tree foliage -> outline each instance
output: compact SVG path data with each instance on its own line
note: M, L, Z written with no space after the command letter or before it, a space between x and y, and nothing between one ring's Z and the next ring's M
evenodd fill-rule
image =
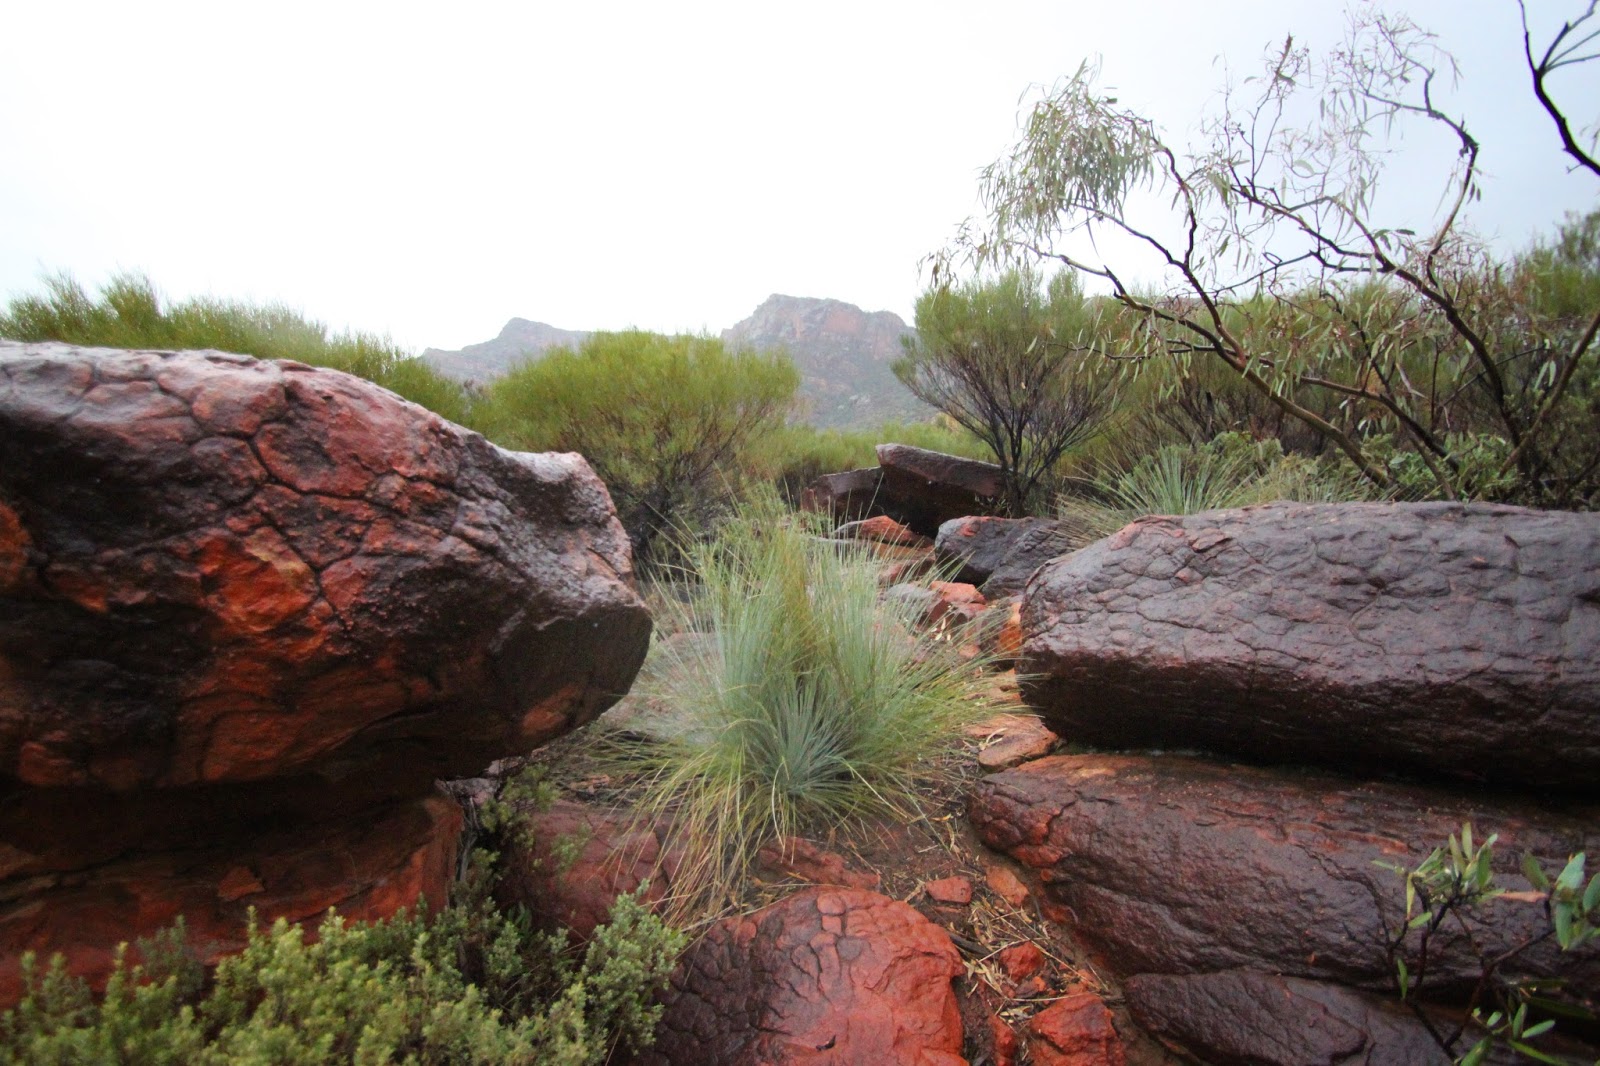
M530 450L564 450L582 453L609 488L633 540L636 558L647 562L662 533L699 518L743 479L758 445L781 426L798 390L799 374L784 356L750 352L729 352L719 339L631 331L593 334L577 349L557 349L516 367L488 387L474 418L479 428L502 445Z
M986 445L1003 472L1007 510L1017 518L1026 513L1029 499L1065 453L1097 432L1114 404L1117 375L1085 347L1084 339L1095 327L1096 311L1071 273L1060 274L1044 286L1036 273L1021 267L1007 271L993 281L931 287L916 303L916 335L905 340L906 353L895 365L895 373L918 398L939 409Z
M983 173L984 218L965 227L936 269L945 272L961 254L977 265L1050 258L1104 284L1135 321L1113 354L1137 364L1169 361L1185 371L1196 360L1216 361L1270 404L1330 442L1376 484L1388 484L1391 474L1366 445L1369 436L1386 434L1427 468L1444 498L1470 496L1457 443L1500 448L1499 468L1514 473L1520 498L1559 504L1592 503L1600 489L1600 418L1591 401L1600 299L1557 310L1535 298L1538 274L1495 259L1464 222L1479 193L1481 146L1442 98L1456 65L1431 36L1403 17L1362 9L1341 45L1322 57L1289 39L1269 52L1260 74L1228 89L1190 147L1172 142L1155 124L1096 87L1097 71L1087 64L1036 102L1017 145ZM1432 132L1449 140L1433 171L1440 206L1430 218L1393 218L1385 171L1394 146ZM1530 43L1527 60L1544 101L1553 72L1593 57L1592 3L1537 60ZM1572 429L1582 428L1583 447L1572 447Z

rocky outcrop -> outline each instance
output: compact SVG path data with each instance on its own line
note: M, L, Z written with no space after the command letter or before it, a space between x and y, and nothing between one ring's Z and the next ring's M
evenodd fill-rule
M1417 1018L1405 1007L1329 983L1244 971L1197 975L1140 975L1126 982L1125 991L1134 1018L1147 1030L1179 1044L1208 1063L1262 1066L1302 1066L1313 1063L1329 1066L1447 1066L1451 1061Z
M811 483L801 495L800 504L803 509L817 513L830 515L835 522L849 523L884 514L882 491L883 472L877 467L872 467L823 475Z
M988 512L995 507L1003 492L1000 468L993 464L900 444L880 444L876 451L882 475L883 510L919 534L934 537L943 523L955 518Z
M868 312L844 301L772 294L746 318L720 334L729 347L785 351L801 375L802 417L820 427L880 425L887 421L924 419L930 413L893 374L892 363L903 354L902 339L912 332L900 316L888 311Z
M1242 969L1336 982L1382 992L1391 986L1384 932L1399 925L1404 892L1397 876L1374 862L1413 866L1469 820L1482 837L1496 832L1495 869L1504 888L1527 890L1518 862L1524 853L1536 856L1547 870L1558 871L1572 853L1600 848L1600 813L1592 808L1562 813L1527 804L1390 784L1353 782L1316 774L1222 765L1181 756L1051 756L987 778L976 785L968 812L984 843L1036 869L1050 894L1115 972L1189 974ZM1546 922L1541 906L1509 895L1487 902L1465 926L1484 953L1497 954L1539 932ZM1600 944L1563 954L1547 941L1507 964L1506 975L1562 976L1576 995L1600 995ZM1464 931L1452 925L1442 928L1432 944L1429 985L1435 995L1462 992L1482 970Z
M497 336L491 340L469 345L459 350L425 349L419 358L444 374L476 384L482 385L505 373L521 362L537 358L556 347L576 348L590 336L590 332L564 329L514 316L505 325Z
M949 936L906 904L861 889L807 889L751 915L726 919L711 928L684 956L672 978L656 1045L641 1058L649 1064L697 1063L709 1066L863 1063L885 1066L959 1066L963 1033L952 981L964 968Z
M1486 505L1272 504L1182 517L1149 517L1041 569L1026 588L1022 672L1038 677L1025 693L1062 737L1097 745L1201 748L1253 758L1367 769L1398 768L1434 775L1600 794L1600 532L1600 515L1545 512Z
M0 900L0 987L23 949L66 950L74 970L95 972L94 953L164 925L209 883L218 942L240 939L247 907L304 917L335 901L349 917L371 917L444 883L458 821L430 798L434 778L475 773L496 756L524 751L594 717L627 689L647 647L650 619L632 586L630 555L605 489L579 456L511 454L377 387L342 373L213 352L129 352L4 343L0 348ZM358 832L405 820L381 848L360 843Z
M987 597L996 598L1020 593L1031 575L1043 564L1085 546L1092 539L1082 531L1065 522L1043 518L1010 519L991 516L966 516L950 520L939 527L935 544L936 557L945 565L959 567L954 579L979 586Z

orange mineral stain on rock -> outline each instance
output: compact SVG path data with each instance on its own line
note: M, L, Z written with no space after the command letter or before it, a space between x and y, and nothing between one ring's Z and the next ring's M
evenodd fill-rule
M207 605L227 629L243 634L258 634L272 630L305 611L316 598L316 576L276 530L262 526L241 538L224 535L213 536L200 546L200 567L205 580Z
M15 511L0 500L0 592L7 592L20 586L27 568L28 554L31 538Z

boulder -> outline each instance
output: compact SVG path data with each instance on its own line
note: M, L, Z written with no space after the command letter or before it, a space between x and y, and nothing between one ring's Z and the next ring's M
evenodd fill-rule
M1227 971L1200 975L1139 975L1126 982L1124 991L1134 1019L1148 1031L1179 1044L1205 1062L1223 1066L1302 1066L1313 1063L1329 1066L1447 1066L1452 1061L1408 1007L1325 982L1244 971Z
M952 980L965 971L959 955L945 932L904 903L861 889L814 888L802 891L753 914L719 921L684 955L672 977L655 1045L640 1060L653 1064L695 1063L710 1066L870 1063L879 1066L960 1066L963 1032Z
M1600 795L1600 537L1600 514L1542 512L1488 504L1278 504L1178 517L1150 517L1040 569L1027 586L1022 621L1025 638L1020 672L1035 676L1024 692L1056 732L1074 741L1113 747L1201 748L1255 759L1340 766L1362 772L1378 768Z
M936 558L944 565L959 567L954 579L979 586L987 597L994 598L1020 593L1031 575L1041 565L1085 546L1091 538L1067 523L1045 518L1012 519L990 516L966 516L952 519L939 527L935 545Z
M984 843L1037 870L1048 894L1114 972L1188 974L1245 969L1340 983L1385 992L1393 972L1385 952L1386 932L1401 924L1404 902L1401 878L1375 862L1414 866L1470 820L1480 840L1498 833L1494 867L1503 888L1527 892L1519 858L1532 853L1553 875L1574 852L1600 848L1600 814L1593 807L1561 811L1506 799L1295 772L1216 764L1183 756L1070 755L1049 757L979 780L970 798L969 815ZM1509 895L1488 901L1461 928L1447 924L1433 940L1427 986L1433 996L1463 994L1482 972L1467 933L1488 953L1501 953L1546 928L1540 904ZM1600 943L1562 954L1548 940L1506 964L1506 976L1563 977L1579 997L1600 995Z
M628 547L606 491L580 456L512 454L372 384L339 372L216 352L136 352L0 343L0 897L0 957L86 945L109 924L79 921L78 898L122 899L115 939L148 935L174 915L161 887L175 869L196 887L214 875L217 938L237 940L252 902L265 918L311 915L334 901L353 916L378 916L448 878L458 823L430 807L434 779L476 773L497 756L525 751L594 717L628 688L647 647L651 618L634 590ZM330 844L398 818L410 826L377 852Z
M961 516L983 513L995 507L1003 493L1001 469L994 464L954 456L902 444L881 444L876 451L882 474L882 492L885 510L917 533L933 537L942 523Z

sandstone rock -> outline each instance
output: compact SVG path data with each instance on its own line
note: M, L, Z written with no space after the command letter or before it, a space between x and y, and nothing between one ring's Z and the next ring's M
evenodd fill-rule
M0 776L36 787L93 785L114 790L269 778L350 760L353 751L400 744L414 749L415 782L473 772L498 755L531 747L595 716L627 688L646 650L650 621L631 585L631 557L604 488L579 456L509 453L369 383L338 372L214 353L150 353L7 344L0 346L0 502L8 514L7 582L0 601L0 657L6 679L0 714Z
M984 746L979 750L978 760L980 767L987 772L1001 771L1049 754L1060 739L1035 716L1026 714L1007 714L997 716L985 723Z
M876 449L882 475L882 491L887 501L886 509L914 531L925 536L934 536L942 523L961 516L983 513L994 508L1003 491L1000 468L993 464L899 444L881 444Z
M1008 981L1015 986L1041 973L1046 963L1046 958L1042 950L1035 944L1030 941L1024 941L1003 949L999 952L997 959Z
M874 890L880 887L881 877L874 871L851 869L843 856L825 849L811 841L792 836L785 844L769 844L758 853L757 862L758 868L769 875L792 878L817 884Z
M1600 819L1593 808L1560 813L1513 801L1390 784L1356 783L1329 776L1214 764L1184 756L1052 756L984 779L976 784L968 812L983 842L1038 870L1048 892L1112 969L1122 974L1186 974L1245 968L1387 991L1392 973L1384 952L1385 931L1399 924L1404 896L1399 877L1374 862L1414 865L1470 819L1480 839L1498 833L1494 864L1501 886L1518 891L1529 887L1518 870L1521 854L1531 853L1554 871L1574 852L1600 847ZM1539 905L1509 896L1487 902L1467 926L1485 952L1500 953L1541 930L1545 918ZM1580 997L1600 993L1600 945L1560 954L1547 941L1508 964L1507 975L1562 976ZM1462 993L1481 972L1463 934L1451 924L1434 939L1428 984L1434 996Z
M953 876L924 883L923 888L929 898L936 902L955 905L965 905L971 903L973 887L971 882L966 877Z
M881 515L873 518L847 523L836 530L834 534L836 538L848 540L864 540L919 549L934 546L930 539L915 533L905 526L886 515Z
M929 583L929 588L937 598L926 619L929 624L948 619L947 625L965 625L977 619L986 605L986 599L973 585L960 582L933 581Z
M1032 1017L1025 1028L1031 1063L1035 1066L1123 1066L1125 1059L1123 1044L1114 1026L1111 1013L1102 1000L1094 993L1082 992L1065 997Z
M939 527L935 544L936 556L941 563L960 566L955 579L980 586L986 596L997 597L1021 592L1031 574L1045 563L1083 547L1092 539L1066 523L1046 518L1011 519L987 516L965 516L952 519Z
M1013 908L1021 908L1026 904L1030 896L1029 889L1014 872L1004 865L997 863L986 868L985 882L988 888Z
M1126 981L1125 991L1134 1019L1148 1031L1177 1042L1204 1061L1222 1066L1302 1066L1313 1063L1335 1066L1446 1066L1451 1061L1415 1016L1403 1006L1329 983L1242 971L1196 975L1140 975Z
M652 1064L699 1063L708 1066L851 1063L957 1066L961 1063L962 1027L951 980L964 971L960 958L946 933L907 905L865 890L809 888L750 916L724 919L688 950L672 977L656 1045L641 1057Z
M1027 587L1022 671L1039 676L1025 693L1055 731L1076 741L1107 746L1198 747L1260 759L1360 768L1397 767L1424 774L1600 794L1600 543L1600 515L1456 504L1273 505L1136 521L1113 536L1042 568Z
M800 506L807 511L830 515L836 523L862 519L882 511L882 472L877 466L821 476L811 483L801 495Z
M495 896L502 904L523 906L544 929L566 928L577 942L589 939L597 925L605 924L618 897L635 892L648 881L642 900L654 906L669 896L682 856L668 843L666 826L643 824L629 812L600 809L560 799L545 810L522 809L532 846L519 842L503 845Z
M986 641L986 649L1000 663L1014 663L1020 656L1023 644L1023 632L1021 626L1021 604L1019 600L1004 600L990 606L982 619L982 626Z
M117 941L150 934L193 905L192 935L237 945L250 903L267 919L312 917L334 902L350 917L373 917L441 890L452 869L457 820L431 799L434 779L475 773L496 756L524 751L594 717L628 688L649 640L650 616L634 591L627 543L604 488L579 456L511 454L371 384L338 372L215 352L133 352L0 342L0 956L65 948L75 971L91 975Z
M254 907L264 922L283 917L314 927L330 906L351 921L383 918L426 899L432 908L444 906L454 874L461 811L452 799L436 796L339 817L274 828L236 827L232 835L208 824L204 839L142 854L136 850L90 867L31 877L13 874L31 842L9 831L0 847L4 887L10 896L0 908L0 1006L14 1005L22 996L20 956L30 950L42 960L59 951L69 973L98 983L110 972L117 944L153 934L183 915L189 948L206 964L244 948L249 909ZM58 825L70 816L92 817L92 810L72 809L72 794L52 797L70 806L51 820Z
M1009 1023L997 1015L991 1015L989 1021L993 1050L993 1066L1016 1066L1020 1043L1014 1030Z

